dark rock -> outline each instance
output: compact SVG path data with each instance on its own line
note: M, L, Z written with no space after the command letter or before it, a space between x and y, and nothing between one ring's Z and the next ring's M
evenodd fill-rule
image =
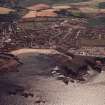
M22 93L21 95L25 97L26 98L28 98L29 94L27 93Z
M100 64L101 63L95 60L99 60L101 59L96 59L96 57L86 56L84 56L76 55L72 57L74 58L70 59L69 58L62 56L62 57L58 55L56 55L55 60L56 58L58 62L57 63L59 66L58 65L59 69L59 70L55 72L55 74L59 73L58 77L57 79L61 80L66 84L68 84L69 80L68 81L67 77L73 78L71 79L81 81L85 81L87 80L83 77L87 74L88 74L87 76L91 75L87 73L89 72L88 71L92 69L95 73L96 70L96 72L101 73L102 69L102 65ZM65 77L60 77L60 75L62 75ZM65 52L64 54L66 54Z
M0 74L2 72L3 73L13 71L17 72L15 71L17 71L17 67L21 65L22 64L18 58L18 57L15 56L15 55L1 52L0 55Z

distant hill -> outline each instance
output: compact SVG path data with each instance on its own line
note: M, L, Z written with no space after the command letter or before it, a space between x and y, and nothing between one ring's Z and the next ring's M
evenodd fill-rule
M53 4L66 3L72 3L83 2L90 1L90 0L0 0L0 5L14 7L16 5L24 7L27 6L33 5L35 3L44 3ZM13 4L13 1L15 1L14 2ZM12 1L12 2L11 2L11 1Z

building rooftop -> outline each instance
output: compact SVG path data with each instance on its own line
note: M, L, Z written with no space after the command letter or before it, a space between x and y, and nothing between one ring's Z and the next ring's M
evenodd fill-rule
M29 11L26 15L21 18L23 19L33 19L37 17L56 17L57 16L57 12L56 14L53 9L48 9L46 10L42 10L38 12L39 11Z
M70 9L72 7L68 5L56 5L51 7L56 10L66 9Z
M27 7L27 9L32 10L38 10L49 9L51 7L49 5L45 4L36 4L34 5L33 5L29 7Z

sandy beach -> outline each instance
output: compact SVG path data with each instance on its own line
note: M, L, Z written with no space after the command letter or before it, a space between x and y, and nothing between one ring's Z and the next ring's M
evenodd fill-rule
M1 98L0 105L45 105L105 105L105 72L103 72L95 77L95 78L87 83L82 84L80 83L71 83L70 81L68 85L65 85L62 81L58 80L57 80L50 75L51 69L52 68L55 66L55 62L50 58L49 58L47 54L54 54L57 52L50 50L44 50L22 49L23 50L13 51L12 53L18 56L24 64L19 68L19 72L15 73L11 73L3 75L0 78L1 86L0 84L0 89L2 94L0 96ZM35 96L31 97L24 97L21 95L22 91L20 92L18 92L14 95L7 95L8 91L16 90L17 88L21 88L19 87L24 88L24 91L30 92ZM4 85L4 89L3 87Z

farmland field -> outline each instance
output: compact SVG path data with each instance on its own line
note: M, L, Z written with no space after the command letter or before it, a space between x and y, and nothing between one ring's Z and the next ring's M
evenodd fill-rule
M44 3L53 4L66 3L71 3L84 2L91 1L89 0L20 0L19 3L19 5L24 6L32 5L34 3Z

